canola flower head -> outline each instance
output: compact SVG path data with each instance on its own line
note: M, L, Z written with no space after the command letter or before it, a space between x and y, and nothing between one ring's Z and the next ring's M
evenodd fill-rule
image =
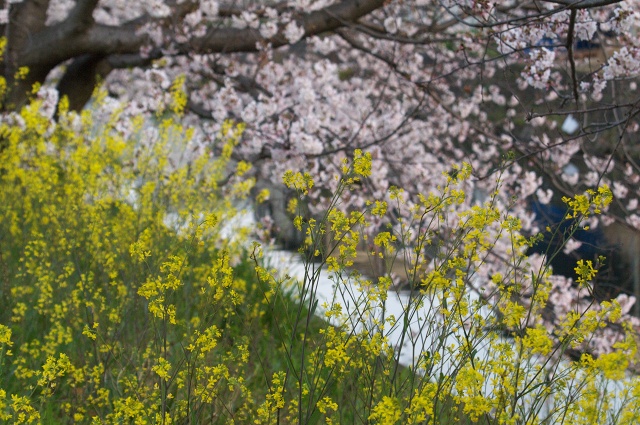
M371 153L367 152L363 153L360 149L356 149L354 152L353 167L354 173L359 176L364 177L369 177L371 174L372 160Z
M569 210L566 217L568 219L575 219L581 217L588 217L593 214L601 214L609 206L613 199L613 194L608 185L602 185L596 190L588 189L585 194L579 194L571 198L565 196L561 199L568 206Z
M448 184L458 184L469 179L472 174L472 167L468 162L463 162L461 165L455 164L452 166L452 170L448 172L444 172L443 174L447 179Z
M284 173L283 177L283 181L285 185L289 188L293 189L307 196L309 190L314 186L314 181L312 177L309 173L294 172L290 170Z
M171 98L172 104L171 106L174 113L180 116L184 114L184 111L188 101L188 99L184 86L186 78L184 75L179 75L173 82L170 88Z
M5 345L10 347L13 344L11 340L12 332L11 328L2 324L0 324L0 344Z

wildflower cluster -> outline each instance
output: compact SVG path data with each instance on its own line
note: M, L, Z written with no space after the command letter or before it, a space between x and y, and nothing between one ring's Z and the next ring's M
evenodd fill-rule
M287 368L293 380L284 404L298 411L300 419L322 414L328 424L345 420L339 412L344 406L339 399L331 398L337 408L329 411L325 399L327 388L344 388L355 394L347 401L349 410L357 409L371 423L387 424L437 422L452 418L500 424L554 422L564 415L573 423L616 422L616 414L635 419L640 412L616 401L618 396L628 398L640 385L637 378L626 381L621 392L612 391L607 381L623 379L636 351L633 333L615 300L585 308L581 306L549 321L547 304L554 288L546 266L532 266L525 255L529 241L520 234L521 221L509 214L496 189L484 203L470 204L466 194L472 168L466 163L447 173L437 192L418 196L416 201L407 200L400 189L392 188L386 200L370 200L365 211L344 211L342 202L369 167L367 154L357 153L352 166L345 162L337 189L324 216L299 220L306 223L306 252L314 252L307 260L304 278L299 288L308 315L315 310L319 296L318 265L310 261L319 258L333 276L333 295L321 306L333 327L321 331L301 369ZM566 200L572 219L600 213L612 199L609 189L605 187ZM612 326L623 329L610 352L594 355L588 348L600 331ZM376 282L352 268L363 247L371 262L381 260ZM502 271L486 275L487 261L502 243L511 257ZM597 272L592 263L583 260L576 265L578 287L590 285ZM403 277L410 289L407 300L390 292ZM370 225L391 212L395 214L381 230ZM608 413L588 408L595 400L613 407ZM576 351L583 353L580 362L569 362L563 354ZM399 276L393 267L395 262L404 263L404 276ZM297 207L305 204L304 192L298 191ZM395 311L390 299L397 299L403 309ZM317 407L306 412L300 413L303 405ZM398 365L403 362L410 364L408 372ZM408 382L402 377L406 371L412 375ZM303 339L311 339L304 328Z
M73 423L114 423L133 420L137 423L167 423L205 416L214 402L247 417L252 415L252 403L233 395L246 393L242 369L249 361L246 334L221 333L244 307L251 289L239 270L229 264L242 264L244 247L221 234L221 225L235 215L234 199L247 196L253 184L244 165L233 166L229 158L243 130L228 123L218 141L223 155L211 161L209 155L175 156L173 152L198 138L193 130L183 128L174 115L159 117L157 122L144 122L119 110L107 116L100 108L102 94L98 94L95 109L78 114L68 112L64 101L60 104L57 124L41 113L38 101L34 101L13 118L0 123L1 146L0 151L0 267L3 278L1 291L4 308L0 315L0 420L12 423L49 423L72 417ZM175 82L175 113L181 113L180 81Z
M365 186L374 169L372 155L358 151L344 163L326 210L312 216L307 209L315 178L305 171L286 172L283 182L298 195L290 205L297 228L304 234L304 274L299 282L262 264L260 246L254 243L251 264L247 257L246 230L229 227L236 200L246 197L253 186L249 163L232 161L232 154L242 135L242 127L226 123L216 141L216 155L175 156L197 133L178 124L185 102L175 81L171 106L149 123L119 110L109 115L99 109L105 95L98 93L94 112L69 113L64 100L59 106L59 122L51 123L35 100L12 119L0 122L0 293L5 307L0 313L0 421L7 423L369 423L390 424L478 422L501 424L540 423L637 423L640 380L627 375L637 348L631 328L618 301L578 305L549 321L548 306L556 287L544 266L534 267L524 254L528 241L519 234L521 224L495 190L482 202L469 201L471 166L465 163L443 174L436 191L410 198L398 187L358 208L351 195ZM603 211L612 197L605 187L567 200L572 221ZM576 291L589 289L598 267L587 261L576 264ZM615 341L606 353L588 349L603 329L617 328ZM321 269L328 269L333 285L330 297L321 294ZM374 267L371 277L353 268L364 254ZM508 253L501 271L489 268L487 259L498 254Z

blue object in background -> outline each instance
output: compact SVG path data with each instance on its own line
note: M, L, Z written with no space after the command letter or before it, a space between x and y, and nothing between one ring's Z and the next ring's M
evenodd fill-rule
M546 48L549 50L553 50L560 45L558 40L557 39L557 38L548 37L544 37L539 41L537 42L535 46L536 48L541 47ZM524 53L529 54L531 51L533 47L528 47L524 49Z
M528 250L527 255L535 253L546 254L553 269L553 273L575 279L575 271L576 263L579 259L592 260L595 267L598 263L599 256L604 256L606 260L598 273L595 284L596 288L596 296L601 299L609 299L629 290L629 280L628 265L622 259L620 247L611 244L600 226L595 229L586 230L580 227L570 236L571 229L576 221L569 219L565 219L568 211L566 206L551 203L544 205L532 200L531 205L532 210L536 215L536 222L545 237ZM571 237L582 243L580 247L568 254L563 253L564 240ZM545 230L549 227L551 232Z

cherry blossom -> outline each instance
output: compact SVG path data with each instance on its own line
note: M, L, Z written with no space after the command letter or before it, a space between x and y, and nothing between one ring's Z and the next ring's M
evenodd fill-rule
M323 196L336 188L335 175L341 172L342 160L352 157L355 148L370 151L374 162L372 176L339 204L344 209L365 208L367 199L387 199L391 185L405 189L407 206L415 205L417 194L433 191L445 184L452 165L465 161L473 165L473 179L464 190L471 194L459 210L484 202L500 180L495 202L521 220L523 233L532 234L545 228L530 205L561 205L561 199L607 183L617 199L602 220L603 224L627 223L629 229L640 230L636 204L640 193L640 166L637 79L640 68L640 4L635 1L541 1L531 8L520 3L451 0L389 1L360 1L302 0L279 2L91 0L36 2L9 2L0 13L0 25L8 37L3 72L10 90L4 102L5 120L30 97L34 83L44 87L36 95L43 100L43 113L55 120L55 87L80 109L89 101L95 82L102 81L109 94L105 106L122 111L117 130L127 135L127 118L144 115L151 121L165 113L171 101L170 86L183 75L188 98L185 124L195 126L194 151L215 155L220 152L216 137L226 119L245 122L247 127L233 159L253 162L257 178L278 183L285 170L309 169L321 189L310 193L309 209L316 214L327 204ZM568 277L555 277L550 307L556 319L572 305L589 304ZM494 258L482 267L485 277L504 269L509 243L497 238ZM569 115L578 123L575 132L564 132L561 126ZM632 288L623 288L625 307L633 301ZM20 77L21 66L31 70ZM448 225L456 225L453 214Z

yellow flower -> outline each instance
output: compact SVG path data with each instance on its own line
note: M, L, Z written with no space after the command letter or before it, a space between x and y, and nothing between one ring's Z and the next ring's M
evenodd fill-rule
M8 346L12 346L12 343L11 338L12 332L10 328L4 325L0 324L0 344L4 344Z
M314 182L312 177L309 173L305 172L306 173L294 172L290 170L284 173L283 177L283 181L286 186L304 194L308 194L308 190L314 186Z
M371 175L372 159L371 155L368 151L364 155L360 149L356 149L354 152L353 169L356 175L364 177L368 177Z
M523 346L531 352L535 354L547 355L551 351L553 344L545 328L541 325L535 328L527 328L525 336L521 341Z
M157 364L152 367L152 369L160 378L165 379L169 379L170 375L169 373L171 368L171 364L164 358L161 357L157 359Z
M384 396L380 402L374 407L371 414L368 418L369 420L381 425L394 425L400 421L402 413L398 404L397 400L388 396Z

